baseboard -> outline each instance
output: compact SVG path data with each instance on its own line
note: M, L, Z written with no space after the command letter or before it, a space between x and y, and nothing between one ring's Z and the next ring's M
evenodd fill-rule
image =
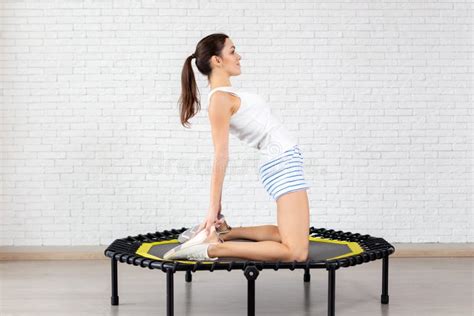
M16 261L39 260L96 260L107 259L104 254L104 251L108 246L4 246L0 248L0 261Z
M39 260L105 260L109 258L104 256L104 251L108 246L4 246L0 248L0 261L16 261ZM474 257L474 243L418 243L414 244L406 243L392 243L397 250L390 258L415 258L448 257L454 257L458 258L465 257Z

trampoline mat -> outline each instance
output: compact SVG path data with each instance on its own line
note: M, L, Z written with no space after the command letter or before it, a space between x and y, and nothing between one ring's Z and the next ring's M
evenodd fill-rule
M364 252L363 248L356 242L352 242L328 239L317 237L309 237L310 244L309 253L309 259L313 261L324 261L342 258L360 254ZM162 241L154 242L143 242L135 253L140 256L152 259L166 261L178 261L182 263L194 263L197 261L190 261L185 259L169 260L164 260L163 255L169 250L177 246L179 243L177 239ZM221 257L216 260L211 262L244 262L248 261L247 259L234 257ZM255 242L255 241L243 239L236 239L228 242Z

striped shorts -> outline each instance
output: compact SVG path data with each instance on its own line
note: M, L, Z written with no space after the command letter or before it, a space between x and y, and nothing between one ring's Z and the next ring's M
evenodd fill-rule
M286 193L297 191L310 188L309 183L304 179L303 164L303 156L299 148L297 144L294 147L286 151L269 161L262 164L259 168L259 176L261 181L271 198L275 201L281 196Z

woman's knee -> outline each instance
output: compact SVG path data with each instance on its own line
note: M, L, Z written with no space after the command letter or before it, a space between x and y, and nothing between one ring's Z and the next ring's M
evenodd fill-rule
M292 248L288 247L289 251L289 261L296 261L298 262L305 261L308 259L309 255L309 248L307 247Z

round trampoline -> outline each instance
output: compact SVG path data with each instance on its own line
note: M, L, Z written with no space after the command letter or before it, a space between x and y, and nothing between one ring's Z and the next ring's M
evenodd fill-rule
M177 236L188 228L184 227L180 229L173 229L160 232L150 233L118 239L108 246L104 253L107 257L111 257L112 288L111 305L119 305L117 261L151 269L159 269L167 274L167 316L174 316L174 300L173 291L174 273L178 271L186 271L185 278L186 282L192 282L192 272L207 270L211 272L218 270L242 270L248 281L248 315L255 315L255 281L262 269L291 269L289 270L304 269L304 282L310 282L310 269L326 269L328 273L328 315L335 316L335 271L341 267L349 267L379 259L382 259L382 285L381 304L388 304L389 300L388 289L388 258L396 249L384 239L355 233L331 230L311 227L309 231L310 250L308 260L303 262L265 261L255 261L230 257L222 257L214 261L162 260L163 254L178 244ZM235 239L235 241L255 242L251 240Z

